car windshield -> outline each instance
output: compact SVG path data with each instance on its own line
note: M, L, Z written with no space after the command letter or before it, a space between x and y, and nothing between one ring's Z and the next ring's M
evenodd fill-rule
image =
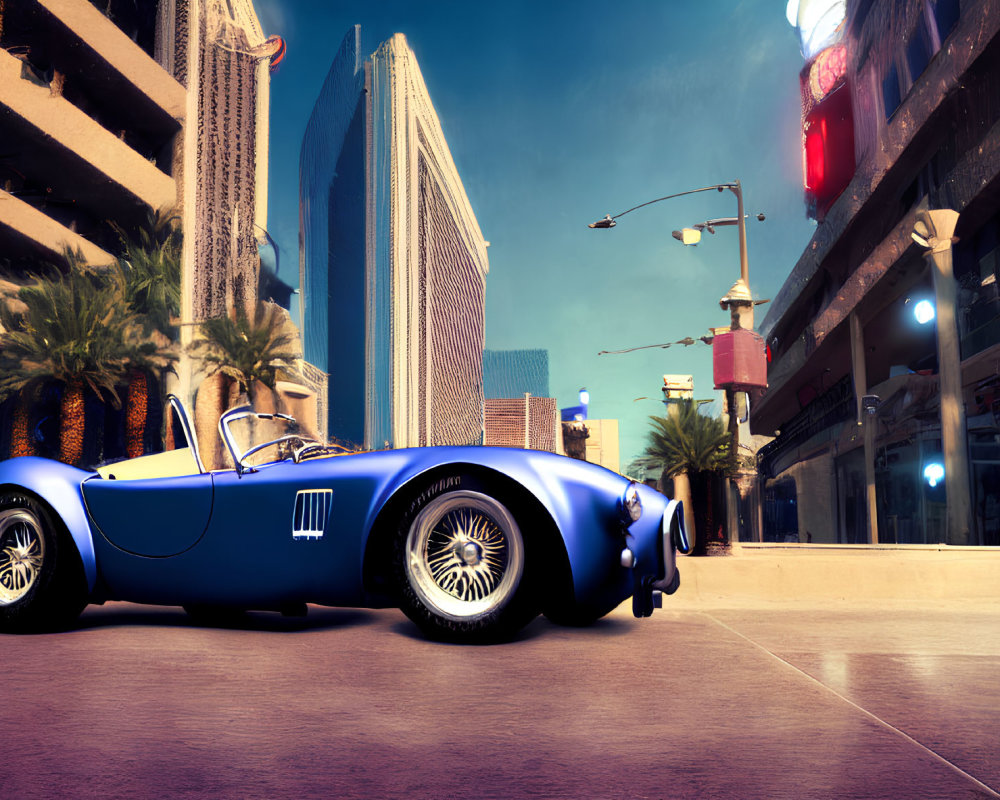
M323 442L289 415L254 412L244 408L242 413L227 412L224 416L224 426L231 443L231 449L241 456L240 460L242 468L249 468L277 461L292 459L299 460L327 455L351 452L347 447Z

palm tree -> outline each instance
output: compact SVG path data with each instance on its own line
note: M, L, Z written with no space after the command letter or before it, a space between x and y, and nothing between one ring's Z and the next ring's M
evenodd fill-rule
M204 441L209 456L216 451L221 462L221 450L214 428L224 405L233 406L243 395L255 407L264 402L272 404L279 369L291 370L300 353L292 349L296 337L288 327L285 312L274 303L258 303L252 319L243 312L206 321L200 325L201 338L192 345L191 352L201 359L207 376L199 388L195 412L197 430L206 432L207 439L198 438L200 444Z
M130 234L115 223L109 223L119 235L122 251L117 261L117 276L124 301L143 323L144 333L155 346L157 358L133 365L128 376L128 390L126 400L126 455L131 458L144 453L144 435L148 410L149 377L153 374L161 374L177 356L175 343L178 333L177 324L180 312L182 235L176 224L178 217L171 211L161 211L150 215L145 226L139 228L135 234Z
M245 394L253 401L259 383L274 391L279 369L290 369L300 354L292 349L295 339L294 335L287 327L287 319L282 309L273 303L259 303L251 320L243 311L233 317L222 317L206 321L200 326L202 337L192 345L192 351L202 359L208 375L220 373L236 383L239 395Z
M173 340L177 338L177 324L180 313L181 283L182 234L176 223L180 220L173 211L162 210L149 216L146 225L138 228L135 234L130 234L114 222L109 223L118 234L121 245L121 254L117 260L117 272L125 301L143 321L146 334L155 329Z
M60 407L60 461L79 465L83 455L85 392L89 390L119 408L121 401L116 388L131 363L153 356L149 344L141 342L141 331L134 315L126 308L116 287L79 269L72 262L69 273L58 280L38 280L35 285L21 288L17 295L24 309L20 314L6 305L0 306L0 323L5 330L0 335L0 400L18 392L23 400L44 383L55 381L62 385L63 391Z
M650 417L652 427L648 435L648 442L642 461L648 467L660 469L664 479L685 475L690 479L694 505L700 513L694 514L695 530L695 545L698 552L704 552L709 534L714 534L714 518L711 489L712 477L730 472L733 467L729 435L721 420L703 415L698 410L698 404L692 400L682 400L675 404L664 417Z

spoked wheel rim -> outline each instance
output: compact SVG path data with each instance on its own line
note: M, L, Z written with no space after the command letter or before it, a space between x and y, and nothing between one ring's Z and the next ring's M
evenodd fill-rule
M31 511L24 509L9 509L0 512L0 605L9 605L23 599L37 582L45 556L45 545L40 522Z
M437 497L424 508L413 522L406 540L406 574L411 586L422 602L438 614L453 621L473 621L503 607L517 590L524 567L524 549L520 531L511 514L502 503L486 495L470 491L458 491Z

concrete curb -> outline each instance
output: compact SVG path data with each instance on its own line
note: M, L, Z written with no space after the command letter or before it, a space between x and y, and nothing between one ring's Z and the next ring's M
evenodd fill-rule
M1000 549L931 547L899 548L873 547L854 548L832 547L737 547L733 555L713 557L678 557L682 585L676 594L663 602L666 608L771 604L822 605L874 605L958 603L1000 610Z

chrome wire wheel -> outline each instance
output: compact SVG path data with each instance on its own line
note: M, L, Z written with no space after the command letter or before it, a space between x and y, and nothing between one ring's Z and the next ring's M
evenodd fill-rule
M22 508L0 510L0 605L10 605L24 598L37 582L45 556L45 542L40 522L33 512Z
M512 515L502 503L484 494L472 491L455 491L435 497L415 518L406 539L405 568L407 580L418 598L434 613L455 622L472 622L504 607L516 592L524 569L524 548L520 531Z

